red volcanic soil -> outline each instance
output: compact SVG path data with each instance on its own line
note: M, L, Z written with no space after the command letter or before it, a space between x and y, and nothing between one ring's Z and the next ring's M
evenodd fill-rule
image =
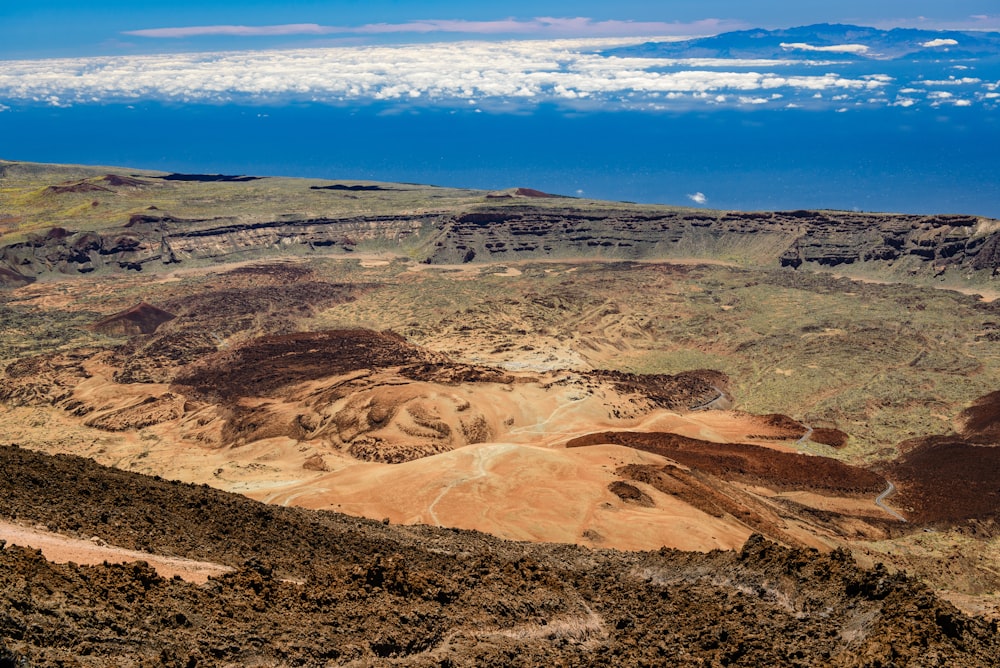
M162 323L172 320L177 316L144 302L142 302L135 306L110 316L90 325L91 330L99 333L111 335L124 335L153 334Z
M112 174L107 174L98 180L112 187L124 187L140 189L152 185L150 182L136 178Z
M683 372L677 375L657 374L640 375L612 370L594 370L587 373L588 376L612 382L621 392L639 394L647 398L656 406L672 410L681 409L690 410L707 405L718 399L730 399L725 393L729 380L724 373L711 370L699 370Z
M563 196L548 193L530 188L519 187L515 189L496 192L487 194L487 199L510 199L515 197L534 198L562 198Z
M907 518L917 522L957 522L969 519L1000 517L1000 447L975 445L958 436L933 436L901 443L904 455L890 464L885 472L896 483L900 491L892 503L902 507L908 507Z
M846 445L849 435L841 430L832 428L814 428L810 438L812 442L828 445L834 447L841 447Z
M409 344L401 337L393 333L357 329L297 333L260 337L229 351L224 351L208 356L203 363L196 364L176 380L177 384L189 387L203 394L229 398L263 396L281 387L364 369L377 369L427 362L444 361L442 356Z
M615 444L661 455L693 469L716 475L727 480L764 485L777 491L810 490L857 494L877 493L885 487L885 480L878 474L831 459L786 452L747 444L730 444L707 442L670 433L606 432L592 434L570 440L567 444L568 448L600 444Z
M1000 390L979 398L975 403L960 414L958 421L964 425L960 434L973 443L981 443L1000 444Z
M99 192L111 192L108 188L81 180L80 182L63 185L55 185L46 187L44 193L55 194L76 193Z
M782 414L769 414L757 416L748 414L746 418L748 422L761 425L764 433L760 434L753 434L750 438L765 440L785 440L798 439L808 434L808 428L800 422ZM845 445L849 436L843 431L833 428L814 428L809 435L809 440L816 443L839 447Z
M750 437L757 439L780 440L798 439L807 433L807 427L801 423L783 414L766 414L757 416L747 415L747 421L759 425L763 428L764 434L755 434Z
M556 195L530 188L519 187L514 192L515 195L524 197L535 198L557 198L561 196Z

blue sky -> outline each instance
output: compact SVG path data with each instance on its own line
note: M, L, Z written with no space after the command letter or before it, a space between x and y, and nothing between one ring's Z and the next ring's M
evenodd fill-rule
M0 1L0 59L11 59L174 52L215 49L268 48L444 39L479 35L485 38L612 35L628 30L620 22L636 22L638 34L699 34L738 27L783 27L820 22L850 22L888 27L894 25L953 28L1000 28L1000 8L995 0L881 0L842 0L838 2L811 0L679 0L668 1L630 0L603 1L511 0L501 3L473 3L453 1L290 0L282 3L257 0L173 0L157 3L123 0L84 2L77 0ZM213 34L167 38L134 33L159 29L224 26L286 26L290 24L319 26L311 31L277 30L281 34L236 36ZM534 17L589 18L590 22L539 25L531 21ZM425 20L465 21L468 31L453 23L426 25L410 30L406 26ZM517 18L520 24L503 33L496 22ZM374 24L391 24L384 30L356 30Z

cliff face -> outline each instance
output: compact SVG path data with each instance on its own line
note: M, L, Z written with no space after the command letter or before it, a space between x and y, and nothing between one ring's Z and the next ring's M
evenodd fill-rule
M940 271L951 266L966 271L988 270L995 273L1000 265L1000 225L970 216L949 215L931 216L802 211L782 212L705 212L629 210L599 211L524 208L488 209L461 215L448 222L429 262L450 263L487 259L497 260L594 255L632 259L679 256L703 257L716 255L751 259L760 263L794 267L811 264L829 266L867 262L902 265L907 271Z
M327 218L247 223L225 218L206 220L180 219L168 216L134 215L126 225L100 232L74 232L56 227L46 233L29 235L26 241L0 248L0 267L6 266L24 276L35 276L50 273L83 274L101 270L140 270L193 260L207 260L259 253L276 253L334 247L348 252L361 243L389 243L402 247L409 238L419 234L425 218L408 216L380 216L333 219Z
M238 259L242 256L331 250L382 249L410 253L431 264L575 257L650 259L678 257L717 258L777 266L828 266L874 263L898 273L934 275L950 269L966 272L1000 272L1000 222L970 216L952 215L931 216L817 211L765 212L719 212L627 207L554 206L550 204L483 206L461 212L408 215L404 213L342 217L296 218L251 223L238 218L182 219L167 215L134 214L125 225L97 232L75 232L61 228L29 236L25 241L0 248L0 267L28 278L49 273L80 274L104 270L139 270L193 260Z

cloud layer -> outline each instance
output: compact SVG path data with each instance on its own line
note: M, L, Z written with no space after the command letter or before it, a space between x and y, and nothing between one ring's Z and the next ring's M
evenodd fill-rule
M606 57L597 50L624 43L620 40L588 40L460 42L384 47L361 47L205 54L185 54L0 62L0 99L68 103L146 99L225 101L237 99L288 99L333 102L372 99L486 100L652 100L732 92L769 91L787 87L817 91L879 88L881 81L844 78L830 73L802 76L739 69L757 62L722 61L734 70L696 69L698 60L668 61L662 59ZM706 66L719 66L717 59Z
M863 54L869 51L869 47L861 44L847 44L839 45L817 46L806 43L781 43L780 46L786 50L796 50L816 52L841 53Z
M689 107L799 107L814 108L886 105L997 103L983 91L994 92L994 83L970 77L900 82L882 73L843 75L836 72L845 63L765 60L630 58L603 55L602 49L645 41L637 37L625 38L456 42L412 45L108 57L0 62L0 104L45 104L58 105L155 100L216 103L235 102L263 103L296 101L354 104L390 100L421 104L514 109L546 102L567 106L609 109L677 109ZM947 87L948 96L934 89Z

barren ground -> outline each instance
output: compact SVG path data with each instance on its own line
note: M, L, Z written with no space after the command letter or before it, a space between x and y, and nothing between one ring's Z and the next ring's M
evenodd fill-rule
M767 234L745 249L735 242L698 255L703 223L746 233L748 220L682 218L690 255L664 260L529 255L552 225L589 227L588 217L557 202L462 213L482 196L467 191L373 188L361 200L335 190L308 192L289 232L275 219L291 202L284 181L206 185L200 200L177 200L184 186L147 176L87 211L86 227L97 231L123 215L128 224L105 241L43 224L75 198L97 196L82 173L66 172L65 190L16 189L15 205L25 208L23 245L8 251L46 270L32 283L8 271L0 302L0 436L40 452L78 454L115 469L214 487L275 505L334 511L397 525L475 530L518 541L572 544L591 550L737 550L755 533L792 548L853 551L864 567L881 563L916 576L970 613L993 615L1000 585L997 520L1000 431L1000 304L985 284L966 285L958 272L895 284L917 260L888 268L866 260L843 276L754 263L783 252ZM203 580L213 567L239 567L257 547L240 544L221 556L153 538L118 541L129 531L93 532L64 521L62 538L40 532L44 517L22 522L27 503L9 509L6 540L40 547L51 561L81 564L143 558L162 575ZM109 254L129 258L138 230L182 228L173 241L186 260L139 274L100 265ZM583 645L601 645L610 633L591 602L546 618ZM647 234L640 224L650 212L594 204L592 235ZM455 629L420 641L344 653L354 659L443 651ZM965 230L975 222L962 217L898 220L882 220L895 231ZM278 230L301 247L286 256L252 260L262 239ZM826 215L786 211L767 223L791 231L804 214L833 227ZM830 262L865 235L813 250ZM315 210L341 206L337 238ZM891 481L898 491L886 501L906 522L873 503ZM539 627L498 626L502 631L536 638ZM232 229L228 241L197 242L215 229ZM85 274L63 275L67 252ZM378 236L380 224L397 236L395 245ZM255 196L268 203L259 213L251 205ZM126 578L151 579L142 568ZM233 216L217 217L222 201Z

